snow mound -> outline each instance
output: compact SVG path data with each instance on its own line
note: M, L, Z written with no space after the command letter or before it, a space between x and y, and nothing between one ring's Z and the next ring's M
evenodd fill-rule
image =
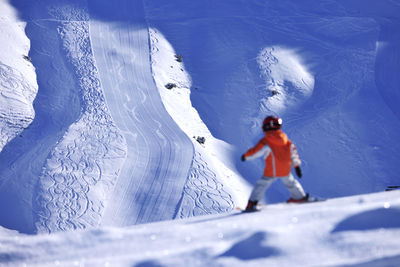
M261 100L261 113L264 114L273 113L282 115L288 109L293 109L297 107L306 100L311 97L314 87L314 77L307 69L301 59L297 54L296 51L278 46L265 47L259 54L257 58L261 73L261 75L265 80L267 90L270 94L270 96Z

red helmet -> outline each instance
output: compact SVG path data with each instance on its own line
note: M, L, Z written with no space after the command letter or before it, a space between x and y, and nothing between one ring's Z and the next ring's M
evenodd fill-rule
M274 116L268 116L264 119L263 124L262 128L264 130L262 131L277 130L281 129L282 125L282 119L278 117Z

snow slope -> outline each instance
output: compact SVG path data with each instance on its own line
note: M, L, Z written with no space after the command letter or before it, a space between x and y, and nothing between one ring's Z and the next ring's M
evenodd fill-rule
M0 228L0 265L5 266L394 266L398 266L400 258L400 244L398 238L400 231L400 191L340 198L319 203L299 205L293 204L278 204L266 206L260 213L241 214L234 212L218 215L209 215L180 220L144 224L126 228L113 228L103 227L98 229L63 232L47 235L29 236Z

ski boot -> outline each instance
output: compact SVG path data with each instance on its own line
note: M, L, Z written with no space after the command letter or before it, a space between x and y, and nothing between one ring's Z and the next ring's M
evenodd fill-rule
M258 201L253 201L249 200L245 210L243 211L245 212L249 212L258 211L257 207Z
M306 194L303 198L299 199L295 199L291 198L286 201L288 203L301 203L308 202L309 197L309 193L306 193Z

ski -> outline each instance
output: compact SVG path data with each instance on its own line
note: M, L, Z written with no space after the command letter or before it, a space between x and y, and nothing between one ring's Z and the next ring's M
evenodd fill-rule
M387 186L386 190L384 191L389 191L396 190L400 189L400 186Z
M234 208L237 210L241 212L242 213L250 213L257 212L262 210L262 205L257 205L256 209L248 210L238 207Z
M327 200L326 198L322 198L314 197L310 196L308 199L302 202L296 203L295 204L311 203L316 202L326 201Z
M283 203L290 204L304 204L309 203L322 202L328 200L325 198L309 197L307 200L299 202L285 202ZM258 204L256 208L256 209L251 210L247 210L240 207L237 207L234 209L243 213L249 213L261 211L265 205L262 205ZM277 202L276 204L278 204Z

